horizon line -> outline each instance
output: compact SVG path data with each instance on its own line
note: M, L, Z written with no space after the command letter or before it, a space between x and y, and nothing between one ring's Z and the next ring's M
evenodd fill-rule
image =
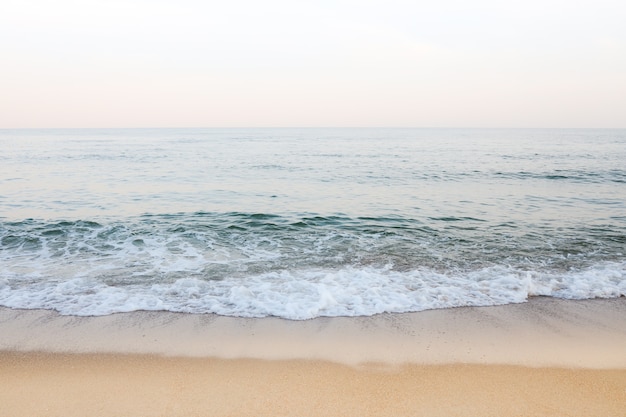
M103 130L108 129L125 130L170 129L273 129L443 129L449 129L447 130L460 129L493 130L505 129L518 130L610 130L617 130L626 129L626 127L475 127L426 126L154 126L132 127L124 127L110 126L108 127L0 127L0 130Z

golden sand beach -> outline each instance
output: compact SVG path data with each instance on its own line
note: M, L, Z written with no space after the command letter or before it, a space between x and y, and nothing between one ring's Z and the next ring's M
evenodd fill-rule
M157 312L137 312L98 317L69 317L46 311L0 309L0 416L473 416L626 416L626 299L570 301L534 297L529 303L491 307L475 307L353 318L326 318L297 322L272 318L250 319Z

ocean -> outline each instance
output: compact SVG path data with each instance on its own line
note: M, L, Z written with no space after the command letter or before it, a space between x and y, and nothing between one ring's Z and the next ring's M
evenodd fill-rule
M366 316L386 312L407 312L464 306L485 306L524 302L533 295L575 299L626 297L626 129L354 129L350 128L250 129L48 129L0 130L0 306L24 309L53 309L65 315L92 316L139 310L205 313L243 317L273 316L296 320L325 316Z

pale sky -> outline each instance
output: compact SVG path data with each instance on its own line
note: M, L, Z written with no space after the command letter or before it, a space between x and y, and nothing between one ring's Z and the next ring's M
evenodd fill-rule
M328 126L470 127L626 127L626 1L583 0L467 1L338 0L334 1L221 0L0 0L0 128L97 127L217 127Z

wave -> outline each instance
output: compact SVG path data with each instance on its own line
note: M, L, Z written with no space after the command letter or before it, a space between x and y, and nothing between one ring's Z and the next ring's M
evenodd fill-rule
M286 216L269 213L222 213L200 212L141 216L114 220L86 220L49 222L33 219L0 223L0 305L17 308L52 308L64 314L97 315L136 310L164 310L197 313L211 313L249 317L276 316L292 319L305 319L320 316L348 316L477 305L491 305L522 302L531 296L542 295L565 298L617 297L626 295L626 264L623 251L624 233L613 225L590 225L574 229L529 229L513 222L498 223L470 217L442 217L418 219L396 216L352 217L340 214L328 216L312 214Z
M546 273L516 270L508 267L492 267L465 273L441 273L426 269L401 272L385 268L358 268L287 270L248 276L244 279L230 278L217 281L190 277L182 277L171 282L135 283L110 285L96 277L83 277L60 281L28 282L17 279L0 279L0 304L11 308L42 309L53 309L65 315L91 316L142 310L161 310L190 313L207 313L243 317L259 317L274 316L287 319L300 320L323 316L366 316L386 312L395 313L467 306L486 306L525 302L529 296L549 296L567 299L608 298L626 296L626 263L606 263L582 271L561 273Z

